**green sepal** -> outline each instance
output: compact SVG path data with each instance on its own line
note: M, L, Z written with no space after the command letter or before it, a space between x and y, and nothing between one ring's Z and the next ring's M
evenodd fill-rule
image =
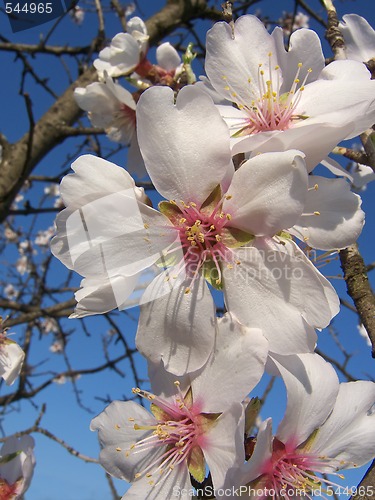
M226 247L231 248L238 248L243 246L249 243L254 240L255 236L240 229L232 227L224 227L221 231L220 235L221 237L221 241Z
M18 456L22 453L22 450L17 450L19 451L16 451L7 455L0 457L0 464L4 464L9 462Z
M219 186L218 184L203 203L201 206L200 211L205 214L211 215L214 210L215 209L222 198L222 193L220 184Z
M160 407L153 403L150 406L150 410L156 419L157 420L160 422L164 422L172 419L171 415L168 414L165 410L160 408Z
M293 238L291 234L286 231L282 231L278 233L277 232L277 237L278 236L283 239L289 240L293 240Z
M208 260L203 264L202 269L202 274L203 276L210 285L217 290L221 290L223 289L223 285L222 280L218 283L219 277L219 275L218 270L214 261L212 260Z
M319 430L320 429L315 429L310 435L298 448L303 450L307 452L310 451L311 447L313 444Z
M236 138L248 135L247 130L248 128L249 130L249 125L246 125L246 126L242 128L233 134L232 133L231 138Z
M179 226L179 222L182 217L182 213L178 206L176 204L166 201L161 201L158 205L159 211L164 215L171 221L174 226Z
M190 473L197 482L202 483L205 478L205 460L203 452L199 446L195 446L191 451L189 455L188 462L188 468Z
M261 402L259 398L255 397L250 400L245 410L245 435L248 435L251 431L255 424L256 419L259 413L261 406Z

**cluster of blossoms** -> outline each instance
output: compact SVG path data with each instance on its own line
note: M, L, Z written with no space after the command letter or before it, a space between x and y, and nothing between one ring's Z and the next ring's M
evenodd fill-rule
M101 81L75 91L76 102L88 112L93 125L104 128L111 139L130 144L129 166L140 176L146 173L163 199L156 208L125 169L92 155L81 156L72 165L74 172L61 182L61 195L66 207L56 218L57 233L51 243L52 253L68 267L84 277L76 297L75 318L141 305L135 345L147 359L152 392L136 388L134 393L150 402L150 412L133 401L113 402L91 422L91 429L98 431L101 447L100 462L109 473L133 484L123 498L171 499L176 486L189 497L193 486L204 482L209 470L215 492L223 488L241 488L260 498L285 496L313 495L316 488L334 484L321 475L362 465L375 456L375 422L372 411L375 400L375 383L366 381L340 384L332 366L315 353L317 331L327 326L340 309L337 293L310 258L312 251L328 255L355 242L365 223L359 196L352 192L340 166L327 156L340 141L353 138L375 123L375 83L363 61L351 57L351 36L362 20L347 16L343 30L349 59L332 62L326 66L318 35L305 27L292 33L288 52L284 47L283 28L276 28L271 35L257 18L247 14L231 25L220 21L207 33L206 78L195 85L190 65L193 58L189 48L182 61L168 42L157 49L157 66L147 60L148 37L146 27L139 18L130 19L127 33L118 34L95 62ZM260 424L256 438L249 435L245 415L253 409L252 401L246 409L244 401L266 371L283 378L287 392L287 410L274 437L270 418ZM217 318L212 292L222 292L227 313ZM139 88L134 96L113 79L124 75ZM321 176L313 172L320 162L340 176ZM235 169L232 157L243 154L243 162Z

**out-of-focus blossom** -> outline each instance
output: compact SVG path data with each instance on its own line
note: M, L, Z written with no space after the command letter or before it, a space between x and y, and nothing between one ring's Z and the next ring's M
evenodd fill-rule
M106 74L105 82L96 82L89 85L85 88L77 88L74 92L74 97L77 103L83 110L87 111L91 122L95 127L104 128L109 138L114 141L129 145L127 165L129 170L141 177L145 175L145 167L139 149L136 133L136 103L131 93L120 85L113 82L112 78Z
M53 353L62 353L64 350L64 344L61 340L57 340L53 342L49 348L49 350Z
M4 294L7 299L12 300L16 299L19 295L19 291L15 288L13 284L9 283L4 287Z
M12 436L6 439L0 451L0 498L3 500L14 500L21 499L30 485L35 465L35 459L33 450L35 445L34 439L30 435L25 435L18 438Z
M294 31L300 28L309 28L309 16L299 11L294 17L293 13L286 12L284 11L282 16L278 21L283 30L285 35L288 36Z
M18 376L21 370L25 356L25 353L17 343L9 338L7 333L7 329L2 327L2 319L0 316L0 375L5 381L7 385L12 385Z
M59 331L58 325L55 319L53 318L48 317L41 319L39 323L39 326L43 334L47 335L51 333L58 333Z
M6 240L10 243L17 243L18 241L19 236L17 232L13 231L8 225L4 230L4 236Z
M366 63L372 59L375 59L375 31L364 17L354 14L347 14L343 16L343 21L339 23L339 28L343 36L345 44L345 52L348 58L351 59Z
M216 23L207 35L207 51L205 67L210 82L218 93L228 101L228 106L217 106L231 131L232 153L253 153L297 149L306 153L306 162L309 172L325 158L340 141L354 137L365 130L375 122L375 83L366 67L357 61L349 60L337 60L326 66L318 35L312 30L300 29L291 34L289 52L284 49L283 29L277 27L270 35L257 17L247 15L239 18L234 24L234 28L223 22Z
M55 232L54 226L52 226L45 230L38 231L37 235L34 241L36 245L40 246L41 247L48 248L49 246L50 240L53 236Z
M17 270L19 274L23 275L26 273L30 272L31 266L31 264L27 255L22 255L16 262L16 270Z
M116 77L129 74L134 71L144 58L147 52L148 46L148 37L146 25L139 17L133 17L127 23L127 33L118 33L112 40L110 46L103 49L99 54L99 58L94 61L94 65L101 79L104 75L105 70L109 76Z
M85 17L85 13L83 9L78 5L76 5L72 8L74 9L69 10L69 14L72 20L75 24L80 25L83 23Z

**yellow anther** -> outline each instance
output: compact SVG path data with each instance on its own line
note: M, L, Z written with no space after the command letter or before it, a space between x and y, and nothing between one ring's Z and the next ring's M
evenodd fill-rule
M308 73L311 73L313 71L312 68L309 68L308 71Z
M300 82L300 80L299 79L295 79L294 82L295 84L296 82L296 84Z
M222 75L222 78L223 80L227 80L227 76L226 75Z
M219 235L215 235L216 242L217 240L218 242L221 241L221 236Z
M117 447L116 450L117 452L121 452L122 451L120 447Z
M314 215L320 216L321 215L319 211L314 211Z
M141 474L140 473L136 473L134 476L136 480L137 479L141 477Z
M318 184L315 184L314 186L314 190L317 191L319 187Z
M150 393L147 397L147 399L151 400L151 401L155 399L157 397L155 395L151 394Z
M135 394L139 394L141 391L141 389L139 388L132 388L132 392Z
M129 422L133 422L136 420L132 417L129 417L128 420Z
M215 281L216 285L220 285L221 283L221 279L218 279Z
M305 89L304 85L303 87L302 85L299 90L302 91Z
M200 220L196 220L195 223L196 226L200 226L201 225L201 221Z
M145 223L144 224L144 228L147 229L149 228L149 224Z
M114 425L116 426L114 426L116 430L119 430L120 428L121 427L117 424Z
M130 456L130 452L128 450L127 452L126 450L125 455L126 458Z
M180 224L184 224L187 220L186 218L181 218L179 221Z
M226 91L230 91L230 87L227 85L225 86L224 87L225 92Z
M213 224L211 225L210 226L210 230L215 230L215 226Z
M241 263L241 261L237 260L236 263L238 265L242 264Z
M252 79L249 77L247 81L249 82L247 83L251 83Z
M189 294L191 291L192 290L188 287L186 288L184 293L187 294Z
M279 65L276 65L274 69L277 70L279 70L280 69Z
M169 203L173 205L177 205L178 204L174 201L176 200L170 200Z
M232 218L231 214L227 213L226 216L227 220L231 220Z
M232 197L232 195L227 195L225 196L226 200L230 200Z
M190 202L190 205L195 208L197 206L196 203L192 202Z
M264 71L262 70L261 69L260 73L263 77L264 74Z
M300 61L297 66L299 67L297 68L301 68L303 65L302 61L301 63Z
M238 94L235 92L234 92L230 95L232 95L232 97L236 98Z
M229 269L233 269L233 265L229 264L227 264L227 268Z

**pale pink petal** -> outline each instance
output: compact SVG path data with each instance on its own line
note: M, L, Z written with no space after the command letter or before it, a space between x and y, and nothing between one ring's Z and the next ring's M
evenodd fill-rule
M7 385L12 385L19 375L22 367L25 356L25 354L21 347L15 342L6 338L2 340L0 347L0 375L5 381Z
M157 190L167 199L182 200L186 203L193 201L199 205L203 202L224 177L230 164L229 132L209 96L193 86L186 86L178 94L175 106L174 101L174 91L167 87L153 87L143 93L137 105L137 131L140 148L149 174Z

